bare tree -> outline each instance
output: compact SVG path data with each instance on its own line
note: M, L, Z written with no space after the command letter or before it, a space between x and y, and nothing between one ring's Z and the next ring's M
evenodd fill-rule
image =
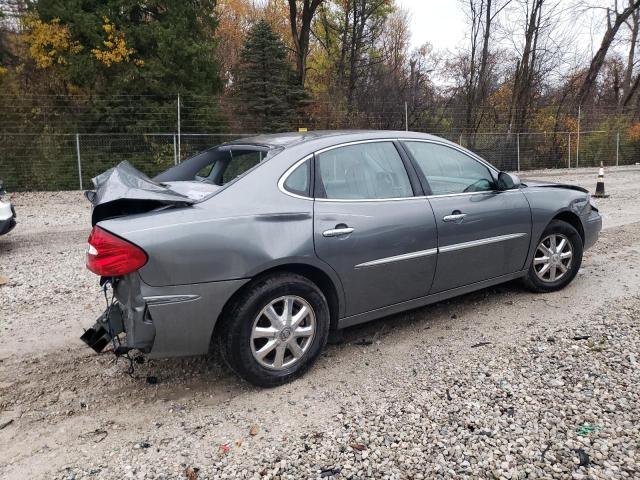
M607 27L602 39L600 46L596 53L593 57L577 95L576 99L579 106L583 103L591 91L595 83L599 73L604 63L608 52L619 29L627 20L635 12L640 8L640 0L630 0L628 6L621 12L618 11L618 1L615 0L613 9L609 8L606 9L606 15Z
M475 132L482 120L482 110L478 111L478 107L485 104L489 93L490 73L490 41L492 34L492 26L496 18L509 4L511 0L502 1L496 0L466 0L471 30L470 35L470 50L468 56L468 66L466 70L467 76L464 87L466 104L465 121L465 128L467 132Z
M622 83L622 94L619 99L619 106L623 107L627 105L638 87L640 76L638 76L634 82L633 78L633 74L636 61L635 58L635 50L638 39L638 35L640 28L640 13L636 8L632 13L628 23L631 32L630 36L627 63ZM629 4L633 4L633 0L629 0Z
M289 6L289 17L296 59L296 69L299 84L304 87L306 76L306 62L309 51L309 46L312 22L316 11L324 0L288 0Z
M531 106L534 94L533 90L537 68L538 42L540 35L542 19L542 10L545 0L526 0L527 14L527 21L524 36L524 45L521 57L517 63L514 76L509 119L509 131L523 131L529 111Z

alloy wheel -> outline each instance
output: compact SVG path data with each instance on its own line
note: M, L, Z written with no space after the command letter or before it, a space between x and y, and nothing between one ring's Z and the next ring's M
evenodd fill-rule
M272 301L262 309L254 321L251 333L251 347L254 358L263 367L274 370L280 370L291 367L302 358L312 343L316 328L316 319L314 310L306 300L298 296L283 296Z
M546 283L555 282L564 277L569 271L571 267L573 254L573 247L569 239L564 234L554 233L544 238L537 247L534 259L534 269L536 274L539 279Z

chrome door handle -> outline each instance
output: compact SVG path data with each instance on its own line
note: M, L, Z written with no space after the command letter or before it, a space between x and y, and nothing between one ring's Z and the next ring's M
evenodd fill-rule
M342 228L337 228L326 230L323 232L323 236L326 237L335 237L352 233L354 230L354 228L346 227Z
M443 219L444 222L453 222L460 223L467 215L468 214L461 213L459 214L453 214L444 216Z

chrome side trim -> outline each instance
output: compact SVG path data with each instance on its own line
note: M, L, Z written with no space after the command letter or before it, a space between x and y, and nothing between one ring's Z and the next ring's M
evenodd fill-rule
M413 252L407 254L403 254L395 256L378 259L367 262L362 263L355 266L356 269L369 267L395 262L416 258L425 256L429 256L434 255L438 253L438 249L436 248Z
M316 198L315 201L318 202L329 203L333 202L348 203L377 202L401 201L414 200L423 200L427 198L426 196L412 196L410 197L397 197L393 198L371 199L334 199Z
M510 189L506 190L492 190L476 192L468 192L449 194L429 195L425 197L428 199L434 199L448 197L466 196L473 195L489 194L493 195L519 191L519 189Z
M339 144L326 147L322 149L315 152L315 154L320 154L334 149L353 145L369 143L373 143L392 142L396 141L396 138L387 137L385 138L372 139L353 141Z
M144 297L145 302L150 305L157 305L175 303L185 302L197 300L200 298L200 295L187 295L166 295L152 296Z
M466 242L444 246L439 248L439 253L445 253L489 244L501 242L514 239L528 236L528 233L516 233L514 234L510 234L487 238Z
M300 195L290 192L284 188L284 184L288 178L296 168L305 162L313 158L313 154L310 154L298 161L292 166L285 171L285 172L280 178L277 185L279 190L283 193L289 196L300 199L309 200L313 200L312 198Z

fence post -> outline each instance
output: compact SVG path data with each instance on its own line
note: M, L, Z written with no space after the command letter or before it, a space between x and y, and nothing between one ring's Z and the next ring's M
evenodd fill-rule
M176 138L176 134L173 134L173 151L174 161L174 165L176 165L178 164L177 159L177 149Z
M568 167L570 170L571 166L571 134L569 131L568 136Z
M79 133L76 133L76 146L77 164L79 183L80 190L83 190L82 171L81 165L80 144L80 137Z
M619 147L620 137L620 133L618 130L616 137L616 167L620 166L619 165Z
M519 172L521 168L520 165L520 140L519 142L520 133L518 133L516 134L517 146L517 169Z
M580 135L580 129L581 111L581 107L579 104L578 113L577 131L576 150L576 168L580 167L579 166L579 155Z
M181 121L180 100L180 96L178 92L177 99L177 146L178 160L182 159L181 158Z
M463 137L462 132L459 136L459 145L462 146L463 146L462 143L462 139Z

